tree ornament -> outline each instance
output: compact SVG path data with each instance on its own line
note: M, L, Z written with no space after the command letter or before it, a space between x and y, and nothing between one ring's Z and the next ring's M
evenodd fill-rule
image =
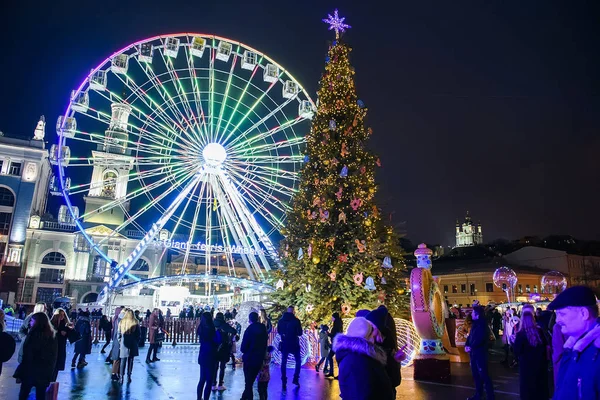
M307 251L308 257L311 257L312 255L312 244L308 244L310 245L308 246Z
M321 222L326 222L329 218L329 211L327 210L322 211L324 210L319 209L320 214Z
M344 223L348 222L346 220L346 214L342 211L341 211L338 217L338 223L340 222L344 222Z
M337 189L339 189L338 192L335 193L336 197L338 201L341 201L343 190L341 186Z
M377 206L374 205L372 208L372 212L374 217L377 218L379 215L379 211L377 207Z
M312 291L312 287L310 283L307 283L305 287L305 291L308 293Z
M344 103L342 99L338 99L336 102L336 107L339 109L343 107L344 105Z
M322 202L321 198L317 197L315 197L315 199L313 201L312 205L313 207L317 207L321 206Z
M377 166L380 167L381 167L381 163L380 158L377 158L376 163Z
M391 258L388 256L386 256L383 261L381 267L386 269L390 269L393 268L392 261L391 263Z
M366 106L365 105L363 101L359 99L358 98L357 103L358 107L362 109Z
M348 261L348 255L343 253L338 256L338 259L339 261L344 263Z
M366 219L364 222L365 226L369 227L373 224L372 223L370 219Z
M344 132L345 135L350 135L352 131L352 127L350 126L348 126Z
M371 127L370 126L367 130L367 132L369 136L372 135L373 131Z
M371 276L367 277L365 284L365 289L369 290L370 291L376 290L376 288L374 284L374 280Z
M348 151L345 143L342 143L341 151L340 155L343 157L344 157L350 153Z
M348 315L352 309L350 304L346 303L345 303L341 305L341 310L344 315Z
M317 186L320 184L320 180L317 178L315 178L314 181L314 185Z
M398 294L402 294L401 295L405 293L405 290L402 288L401 288L397 290Z
M358 249L359 253L364 253L366 249L366 244L365 240L360 241L357 239L355 239L355 243Z
M359 210L358 209L362 204L362 200L358 198L354 198L351 202L350 204L353 210L355 211Z
M284 281L281 279L279 279L276 284L276 290L283 290L284 288Z
M358 118L357 120L358 116L356 115L355 114L352 124L353 127L357 127L358 123Z
M312 261L314 265L319 264L320 260L320 257L316 255L312 257Z
M335 157L331 160L331 164L334 166L337 166L339 162Z
M307 155L306 155L305 154L303 162L304 161L306 164L309 160L309 156Z
M363 174L366 172L366 168L365 166L361 166L360 169L360 173Z
M326 248L329 248L330 247L333 251L334 247L334 246L336 238L334 237L332 237L326 244Z
M385 301L385 293L386 292L382 291L380 292L379 292L378 296L378 300L380 303L384 303Z
M304 256L302 248L301 247L298 251L297 261L298 260L302 260Z
M335 130L337 126L336 121L333 119L332 118L329 122L329 130Z
M307 313L312 313L310 312L314 311L314 306L311 304L307 304L305 308L305 309Z
M327 166L328 164L329 166L330 161L326 159L326 160L323 161L323 164Z
M386 277L381 277L381 284L383 285L387 284L387 282L385 278Z
M340 176L341 177L347 177L348 173L348 167L346 166L344 166L341 171Z
M363 281L363 273L361 272L356 274L353 277L354 282L357 286L361 286Z
M331 281L335 281L336 279L336 271L334 270L333 269L331 273L328 273L328 275Z

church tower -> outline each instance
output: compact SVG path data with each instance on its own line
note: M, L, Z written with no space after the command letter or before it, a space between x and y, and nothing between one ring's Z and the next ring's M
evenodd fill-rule
M482 229L481 224L473 224L472 219L468 210L463 223L461 227L457 219L456 224L456 247L463 247L472 246L483 243Z
M133 168L134 158L130 155L132 150L128 148L128 134L127 130L128 120L132 107L124 103L112 103L111 108L112 115L109 127L105 133L104 143L97 145L97 150L92 151L93 162L94 166L88 195L84 197L85 203L85 215L84 222L97 224L114 225L118 226L124 222L125 218L124 211L129 211L129 203L126 199L129 172ZM116 201L121 201L121 207L105 207L109 210L104 211L103 206Z

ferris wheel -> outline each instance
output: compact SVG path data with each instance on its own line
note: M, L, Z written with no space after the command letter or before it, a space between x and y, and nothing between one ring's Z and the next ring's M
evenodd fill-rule
M182 255L184 268L190 257L200 257L208 270L212 254L225 258L229 266L241 259L251 280L264 281L271 267L280 263L270 236L282 228L289 202L296 188L300 168L303 161L302 148L315 106L306 91L290 73L266 55L239 42L211 35L184 33L153 37L132 44L113 54L92 70L78 88L72 91L68 108L57 122L58 144L51 149L51 159L57 167L60 189L81 236L90 248L112 265L108 288L115 288L151 243L159 242ZM133 230L139 233L139 242L132 252L121 259L111 257L105 246L113 238ZM99 240L87 234L85 228L97 221L110 221L112 232ZM85 212L77 208L85 198Z

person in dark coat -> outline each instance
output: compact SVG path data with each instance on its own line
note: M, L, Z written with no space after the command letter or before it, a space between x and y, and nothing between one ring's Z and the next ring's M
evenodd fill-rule
M375 326L364 317L356 317L349 325L346 334L337 334L334 339L333 345L339 369L338 377L341 397L345 400L394 400L395 396L392 384L385 369L387 356L383 348L375 344L376 338L381 336Z
M328 333L329 327L324 324L320 326L319 339L320 351L321 357L319 361L315 366L316 373L319 373L320 367L325 361L325 364L323 371L326 375L331 367L327 361L328 361L328 357L331 346Z
M105 349L108 347L111 342L112 336L112 325L107 316L103 315L100 320L99 325L100 330L104 333L105 341L105 343L101 350L102 355L103 354L105 353Z
M32 315L30 319L30 328L23 344L23 354L22 361L18 366L13 376L22 382L19 394L19 400L26 400L32 388L36 387L36 400L44 400L46 397L46 389L52 380L56 364L58 350L54 331L46 314L41 311Z
M58 372L65 370L66 356L66 347L69 334L73 329L66 313L62 308L57 308L54 312L54 314L50 322L56 333L57 351L57 359L52 379L53 383L57 378Z
M74 356L72 360L71 368L84 368L87 364L85 357L87 354L91 354L92 343L90 319L89 318L89 311L80 313L74 329L81 335L81 339L75 342ZM76 361L79 356L79 361L76 365Z
M332 343L337 335L343 333L343 323L338 312L334 312L332 315L332 319L333 325L329 335ZM330 366L330 370L328 374L325 375L325 377L330 377L334 378L333 360L335 353L334 349L332 348L329 353L327 362Z
M194 319L194 311L193 307L190 306L189 310L188 311L187 318L190 319ZM198 311L200 311L199 308Z
M302 329L300 321L294 314L294 307L290 306L278 322L277 331L281 338L281 351L282 353L281 368L282 390L286 390L287 378L286 374L288 355L293 354L295 363L295 367L293 379L293 384L299 386L299 377L301 365L300 346L299 338L302 336Z
M525 305L522 310L521 322L513 344L513 348L515 355L518 359L519 371L520 393L520 398L524 400L549 399L549 393L548 370L547 347L548 343L542 330L535 322L532 305Z
M159 309L155 308L149 317L148 322L148 339L150 346L147 353L146 363L156 362L161 360L157 357L157 353L159 342L157 339L160 322L158 310Z
M400 385L401 381L401 376L400 363L395 358L398 351L396 328L394 320L385 306L381 305L376 309L370 312L365 318L374 324L380 332L382 339L381 343L375 343L378 345L385 351L387 359L385 368L395 393L396 391L396 387Z
M232 345L232 339L237 333L235 329L228 324L225 320L224 313L218 312L214 320L214 326L220 337L220 343L217 348L217 351L215 367L215 371L213 379L213 385L212 389L221 391L226 390L224 383L224 377L226 366L226 364L230 357ZM217 374L219 379L217 384ZM220 375L218 373L220 367Z
M250 324L244 333L242 341L241 348L245 381L245 389L240 400L253 400L253 385L261 369L264 359L267 346L268 337L265 325L259 322L259 314L252 311L249 315L249 320Z
M597 300L591 288L582 286L573 286L559 294L548 306L548 310L556 310L556 324L560 326L561 332L566 338L561 358L554 396L554 400L573 399L600 399L600 321Z
M198 363L200 366L200 379L197 388L197 399L200 400L202 399L207 400L210 398L211 390L211 385L215 371L215 366L217 359L217 350L218 346L215 326L210 312L204 312L201 317L197 330L197 335L200 341L200 349L198 357Z
M126 365L127 367L128 382L131 382L131 377L134 358L139 355L139 348L140 332L139 323L132 310L126 308L124 317L119 323L119 341L120 343L119 356L121 360L120 365L120 383L123 383Z
M498 310L499 309L494 309L494 311L492 315L492 324L493 332L496 338L499 338L500 336L499 332L501 328L502 322L502 316Z
M484 386L487 400L494 400L494 393L493 384L488 373L488 354L489 328L486 321L483 307L477 306L473 308L472 317L472 326L469 335L466 340L465 351L470 354L470 362L472 374L475 383L476 391L475 396L468 398L471 400L478 400L482 398Z

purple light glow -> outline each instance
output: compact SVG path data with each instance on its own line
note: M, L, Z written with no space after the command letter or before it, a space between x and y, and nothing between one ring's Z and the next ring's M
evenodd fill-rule
M351 28L351 26L344 23L345 17L340 18L338 15L338 10L336 9L333 16L330 14L328 14L328 18L321 20L330 25L329 30L335 30L336 34L336 38L339 38L339 33L344 32L347 28Z

